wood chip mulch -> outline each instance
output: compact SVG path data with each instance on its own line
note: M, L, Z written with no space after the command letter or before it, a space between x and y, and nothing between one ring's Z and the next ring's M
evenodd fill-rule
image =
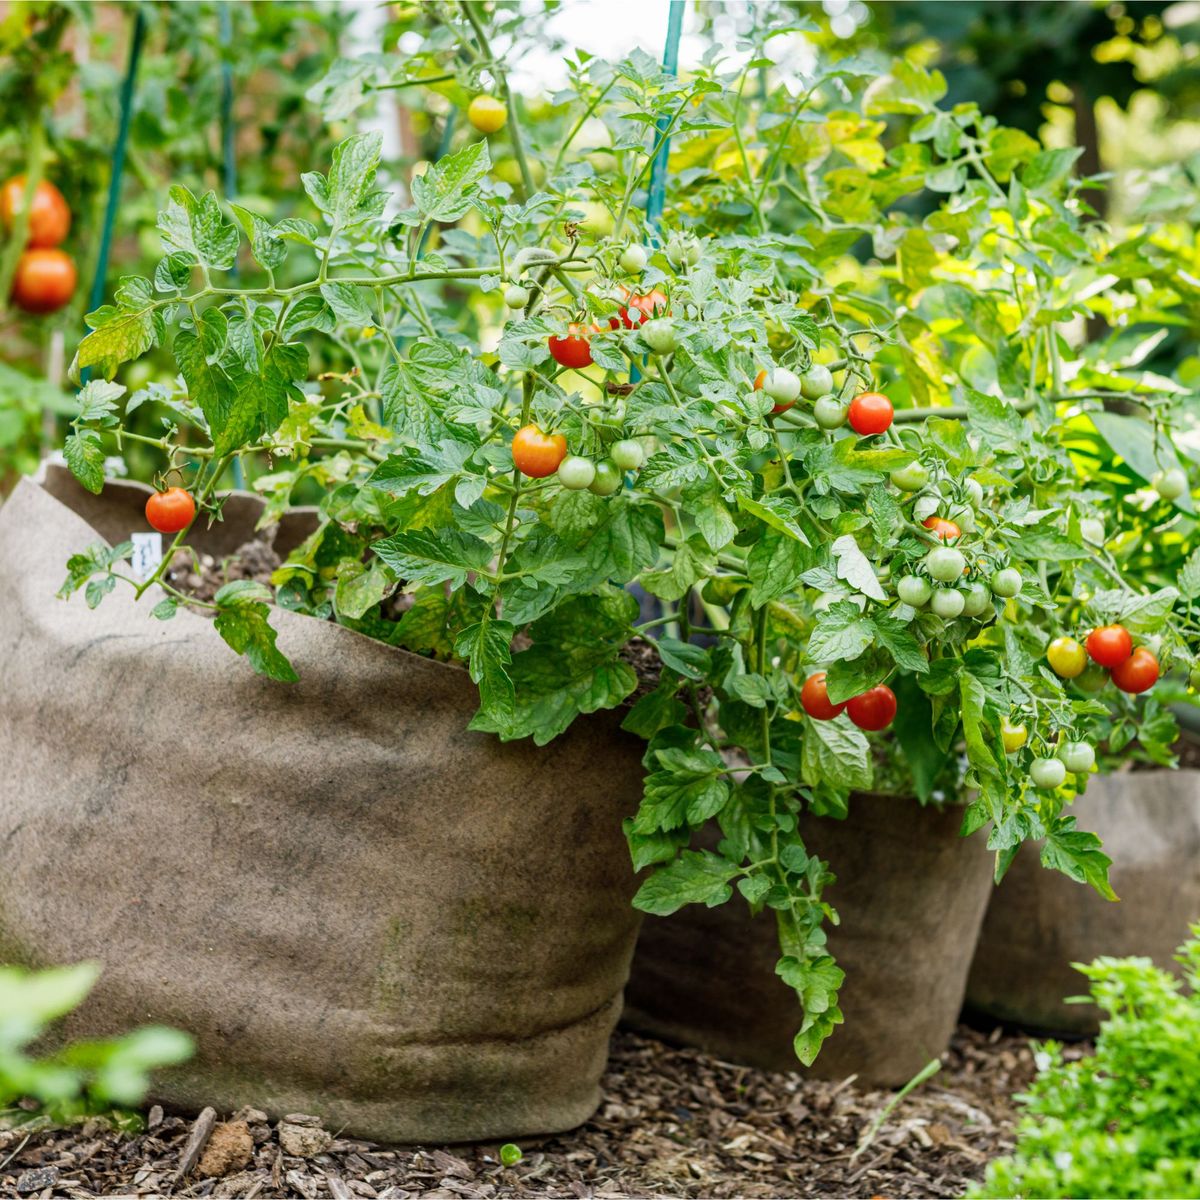
M0 1197L148 1196L274 1198L474 1198L529 1197L597 1198L644 1197L955 1197L981 1175L989 1157L1009 1151L1015 1114L1010 1095L1025 1088L1033 1074L1033 1056L1026 1038L981 1033L962 1027L936 1075L898 1103L867 1145L864 1137L895 1094L740 1067L625 1032L615 1034L601 1109L586 1125L572 1133L522 1141L523 1160L510 1168L499 1164L499 1145L391 1149L325 1131L317 1118L294 1114L275 1124L251 1108L221 1119L210 1109L192 1119L150 1111L146 1131L129 1138L97 1119L67 1130L0 1129Z

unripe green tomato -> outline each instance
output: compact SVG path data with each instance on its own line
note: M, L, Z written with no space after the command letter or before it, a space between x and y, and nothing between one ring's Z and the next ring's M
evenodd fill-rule
M504 295L504 301L507 307L514 309L522 309L528 304L530 296L528 289L520 285L512 284L506 288Z
M1159 496L1168 501L1176 500L1188 491L1188 480L1186 475L1179 467L1157 472L1152 480L1152 485Z
M976 507L982 505L984 497L984 491L982 486L974 477L969 477L963 481L963 486L969 502Z
M964 534L974 532L976 525L975 512L973 508L968 505L959 504L951 507L948 513L948 519L956 523Z
M635 440L629 439L624 439L613 444L609 450L610 457L615 465L622 470L635 470L641 467L644 460L644 453L641 444Z
M826 591L821 593L813 603L813 608L815 612L822 612L829 608L831 605L847 598L844 594L830 591Z
M678 340L673 323L669 318L661 317L650 320L642 325L639 330L641 337L656 355L665 355L671 353L677 348Z
M645 269L649 257L646 249L642 245L634 243L626 246L621 253L619 261L623 271L630 274L639 274Z
M605 459L595 464L595 473L594 478L588 487L589 491L601 496L611 495L621 487L623 480L622 473L613 461Z
M573 455L567 455L560 464L557 473L558 479L561 485L570 490L580 490L590 487L596 477L596 468L592 461L584 457Z
M813 364L801 375L801 393L806 399L814 401L833 390L833 376L829 369L821 364Z
M900 600L904 603L914 608L920 608L928 602L933 590L929 582L921 577L913 575L906 575L899 580L897 586L897 593Z
M933 579L940 582L956 582L962 577L966 564L965 556L959 551L951 547L936 547L928 552L925 561L926 568Z
M1102 690L1109 681L1108 671L1097 664L1092 663L1078 676L1074 680L1075 685L1086 693L1096 693Z
M694 265L699 262L702 252L698 241L694 236L687 234L677 234L668 239L666 250L669 260L677 266Z
M768 372L763 383L763 392L779 404L792 404L798 399L801 393L801 380L795 373L786 368L776 367Z
M991 606L992 600L990 589L981 583L975 582L970 585L966 593L963 614L969 617L979 617Z
M1193 667L1189 673L1189 685L1192 690L1200 691L1200 665Z
M931 610L937 615L946 619L954 619L963 613L965 605L965 597L963 593L951 588L940 588L933 590L930 605Z
M1076 774L1090 772L1095 765L1096 757L1093 747L1085 742L1067 742L1059 749L1059 756L1067 771Z
M1053 790L1059 787L1065 781L1067 770L1066 765L1058 758L1038 758L1033 761L1030 767L1030 775L1036 787L1042 790Z
M1020 572L1015 568L1010 567L994 572L989 585L993 594L1002 598L1010 598L1019 594L1022 584L1022 578Z
M920 490L929 482L929 471L919 462L913 462L890 472L890 479L893 485L905 492L915 492Z
M1105 530L1103 522L1096 518L1085 518L1080 520L1080 530L1084 540L1093 545L1103 545L1105 541Z
M834 430L845 425L848 418L848 406L840 401L834 395L827 395L820 398L815 402L813 411L814 419L819 427L826 430Z

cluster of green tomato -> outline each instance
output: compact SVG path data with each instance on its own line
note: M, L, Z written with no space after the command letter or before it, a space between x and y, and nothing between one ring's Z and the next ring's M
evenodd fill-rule
M1015 567L1006 567L993 571L987 582L973 581L964 588L958 586L970 569L965 554L952 544L976 529L975 511L984 501L984 490L977 480L969 477L961 484L962 502L948 506L948 518L930 514L921 524L943 544L930 548L923 561L926 576L908 572L898 580L897 589L898 598L912 609L928 608L937 616L949 620L962 616L980 619L991 611L993 598L1007 600L1019 595L1023 578ZM913 494L923 491L930 483L930 472L918 461L891 472L891 482L902 492Z
M609 448L607 457L594 461L584 456L568 454L562 461L557 470L557 479L562 486L570 490L588 490L602 496L611 495L621 487L625 471L636 470L641 467L644 459L644 452L640 442L632 439L623 439L613 443Z

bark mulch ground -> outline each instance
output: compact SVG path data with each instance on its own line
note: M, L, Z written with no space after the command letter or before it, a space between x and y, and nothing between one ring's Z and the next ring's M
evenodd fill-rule
M899 1102L868 1143L864 1140L894 1093L859 1090L851 1081L831 1083L740 1067L623 1032L615 1035L602 1105L595 1117L577 1132L521 1142L523 1161L509 1168L499 1164L499 1145L390 1149L322 1130L318 1119L299 1116L273 1125L253 1109L219 1119L209 1109L197 1120L150 1111L147 1131L129 1138L96 1120L70 1130L0 1130L0 1197L152 1196L393 1198L606 1197L954 1197L981 1175L988 1159L1011 1149L1015 1113L1011 1099L1034 1075L1029 1040L960 1028L938 1074Z

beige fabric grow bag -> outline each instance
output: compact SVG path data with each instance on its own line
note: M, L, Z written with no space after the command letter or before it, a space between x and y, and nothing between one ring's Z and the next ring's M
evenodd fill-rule
M197 1036L197 1058L158 1081L157 1098L185 1108L259 1106L273 1113L319 1113L330 1126L385 1141L456 1141L564 1130L593 1112L639 921L629 904L635 885L620 825L641 793L640 742L619 732L616 713L582 720L550 747L509 744L466 730L477 699L465 672L377 643L335 625L278 610L272 617L301 682L285 686L257 676L223 644L207 618L187 612L161 623L122 586L92 613L81 596L56 600L68 557L104 535L115 540L144 527L145 488L112 484L96 499L53 470L45 488L23 480L0 513L0 959L40 965L98 958L106 968L93 996L65 1031L72 1036L113 1032L153 1021L177 1026ZM196 542L224 555L247 539L260 505L246 496L226 507L226 523ZM298 517L280 535L293 544L308 532L312 518Z
M1177 968L1172 958L1190 923L1200 919L1200 770L1126 772L1090 781L1086 794L1076 802L1082 826L1098 833L1113 864L1109 877L1120 902L1108 902L1090 888L1041 867L1035 846L1024 846L990 901L968 987L968 1004L982 1013L1041 1033L1090 1034L1097 1030L1101 1011L1092 1005L1066 1005L1063 998L1087 994L1087 981L1070 964L1090 962L1095 956L1149 956L1162 967Z
M808 848L828 860L839 881L826 891L842 922L830 931L828 945L847 976L840 998L845 1021L826 1042L812 1070L829 1079L855 1074L866 1084L900 1086L945 1049L959 1014L968 970L991 885L992 859L983 837L959 838L962 810L921 808L914 799L855 793L846 822L806 817L800 826ZM646 918L628 988L624 1021L632 1027L677 1042L698 1046L725 1059L778 1070L799 1069L792 1042L800 1018L795 994L774 974L779 952L774 916L768 911L754 918L737 898L721 908L688 907L665 919Z

